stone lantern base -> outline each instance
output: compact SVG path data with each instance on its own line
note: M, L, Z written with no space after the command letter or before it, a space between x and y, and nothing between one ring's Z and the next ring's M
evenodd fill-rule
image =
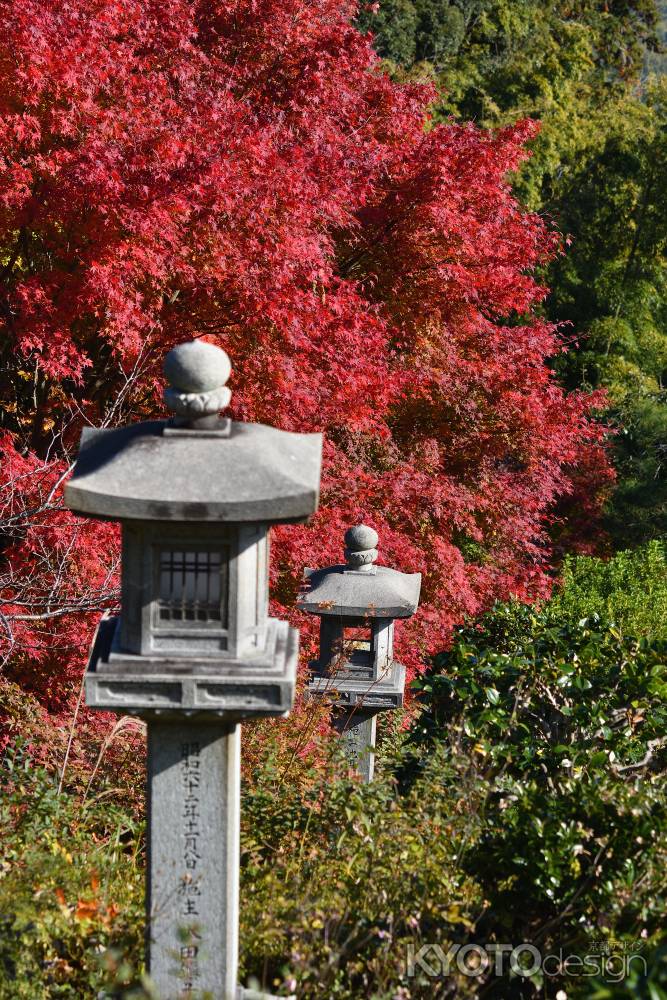
M314 673L306 690L306 698L329 698L335 708L346 708L374 715L379 712L402 707L405 684L405 667L394 660L386 673L376 680L370 680L342 670L334 674L324 673L318 660L309 664Z
M345 751L352 765L366 784L372 781L374 775L376 734L376 717L380 712L402 707L405 684L405 666L395 661L379 680L369 682L368 678L361 678L342 671L333 676L321 672L319 661L309 664L315 672L306 690L306 698L325 698L332 703L332 725L341 736Z
M298 654L298 632L279 620L269 619L266 645L253 656L237 660L214 657L187 658L161 654L150 656L130 654L122 651L119 644L120 622L118 618L105 616L100 623L93 643L86 675L86 704L95 708L154 717L173 713L214 717L224 715L226 720L287 715L293 702Z

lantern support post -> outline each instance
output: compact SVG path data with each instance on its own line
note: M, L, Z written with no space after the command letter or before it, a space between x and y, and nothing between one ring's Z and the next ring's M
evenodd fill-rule
M151 832L147 872L147 898L150 915L149 970L159 996L170 997L176 977L181 995L198 996L207 991L214 997L237 997L238 962L240 794L240 724L221 721L216 723L165 720L155 717L148 722L148 821Z
M375 768L375 752L377 733L377 714L369 714L362 709L352 712L334 714L332 720L333 727L340 735L344 752L352 767L360 776L364 783L369 783L373 780Z

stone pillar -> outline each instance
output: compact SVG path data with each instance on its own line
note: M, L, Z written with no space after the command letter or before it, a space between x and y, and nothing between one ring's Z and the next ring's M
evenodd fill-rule
M338 715L334 720L334 728L340 733L345 753L351 765L357 772L365 783L369 783L373 780L375 763L376 727L377 717L368 715L362 712L354 711L350 713Z
M149 926L147 930L149 971L161 1000L200 1000L207 995L218 1000L237 1000L240 786L240 724L152 718L148 723L148 864L147 879Z

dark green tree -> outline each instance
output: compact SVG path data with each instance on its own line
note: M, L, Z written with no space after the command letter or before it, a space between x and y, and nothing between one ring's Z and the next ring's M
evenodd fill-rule
M576 349L559 359L557 367L568 384L607 388L611 405L610 416L618 427L615 444L619 482L608 519L617 540L631 542L667 531L667 79L648 86L642 103L629 98L616 121L607 126L603 142L572 171L559 192L558 211L560 226L572 236L572 247L552 267L550 277L552 289L549 308L553 318L566 321L574 334L581 335Z

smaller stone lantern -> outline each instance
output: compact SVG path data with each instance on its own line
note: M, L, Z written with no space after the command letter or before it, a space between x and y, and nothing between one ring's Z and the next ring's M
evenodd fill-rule
M318 659L310 664L313 674L306 693L311 698L331 698L333 706L333 723L344 739L350 758L365 781L370 782L373 776L377 713L402 706L405 683L405 668L393 656L394 619L412 617L418 606L422 574L406 574L384 566L376 566L378 535L372 528L359 524L345 533L345 565L337 565L318 570L306 569L304 573L305 586L297 601L300 610L320 616L320 647Z

